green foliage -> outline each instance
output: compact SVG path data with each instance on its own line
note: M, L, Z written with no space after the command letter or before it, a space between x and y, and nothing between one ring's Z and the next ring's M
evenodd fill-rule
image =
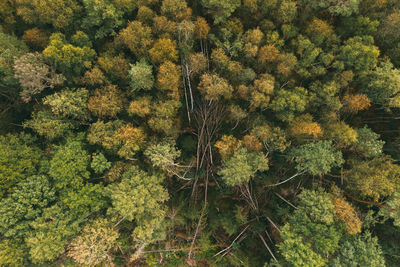
M343 61L346 68L351 69L358 71L363 74L363 72L374 69L377 64L377 60L380 53L378 47L373 45L373 38L370 36L366 36L362 37L356 36L345 41L343 46L341 46L339 55L338 59Z
M33 175L41 173L45 164L45 160L42 151L35 145L36 139L28 134L22 133L17 135L9 134L0 137L0 196L6 196L7 194L12 192L15 185Z
M363 235L351 236L341 242L340 247L338 254L333 261L332 266L347 266L351 267L360 266L373 266L382 267L386 266L385 261L382 250L380 246L376 237L372 237L370 233L368 232Z
M69 79L77 78L82 74L84 70L90 68L95 57L96 53L93 49L87 46L75 46L67 42L64 35L60 33L56 33L51 36L49 45L44 49L43 54L44 59L51 63ZM78 35L82 33L77 32Z
M32 176L25 180L20 182L12 194L8 198L3 198L0 204L0 234L6 237L13 239L24 238L28 232L32 231L30 223L42 215L43 210L52 204L56 199L55 191L52 187L48 178L44 175Z
M161 183L163 179L162 175L150 175L143 171L139 170L137 166L132 166L123 176L120 183L110 185L107 190L111 198L114 210L122 216L131 221L134 220L141 220L148 216L154 217L163 216L164 212L161 204L168 199L168 192L162 187Z
M391 198L390 197L386 203L386 206L388 207L383 207L380 209L380 213L388 218L394 219L393 220L393 225L399 227L400 227L400 191L397 191Z
M297 209L291 216L288 223L282 229L281 235L284 241L278 245L280 252L287 262L293 266L327 266L327 261L325 255L333 255L335 251L339 248L339 242L343 234L343 229L337 220L333 204L330 195L320 190L303 190L300 196L300 202Z
M69 131L75 127L73 123L68 120L64 120L57 117L50 111L46 110L41 111L43 110L32 113L32 119L24 122L24 127L33 129L35 131L40 135L45 137L50 140L52 140L66 135Z
M137 62L133 65L131 65L131 68L129 72L130 80L131 80L130 85L132 93L133 93L141 89L148 90L152 88L154 83L154 79L152 71L152 66L148 64L145 60L142 60Z
M78 120L87 120L89 117L89 111L87 108L88 95L88 91L84 88L80 88L75 90L66 89L60 92L48 96L44 98L43 103L50 106L52 113L61 118L68 119L68 118Z
M149 147L145 150L144 155L148 158L149 158L153 166L165 170L176 165L175 160L180 157L181 153L180 151L176 149L176 147L168 143L160 143L162 144L157 144Z
M105 156L101 153L94 153L92 156L91 167L94 171L95 173L100 174L111 167L111 162L108 161Z
M221 23L226 21L226 20L241 4L242 3L238 0L224 0L220 1L214 0L202 0L201 3L208 11L209 13L213 14L215 24Z
M345 172L345 176L348 181L348 188L351 190L356 192L363 197L370 198L377 202L379 199L393 195L396 191L400 189L400 182L398 178L400 171L400 166L392 163L392 159L388 156L382 156L380 157L374 158L367 161L355 162L354 166L349 170Z
M400 100L399 95L400 89L400 70L396 69L390 62L384 62L372 72L368 86L361 91L365 92L372 101L374 103L382 105L387 108L394 107L400 107Z
M86 32L91 32L95 31L94 39L101 39L107 36L112 36L116 34L114 30L123 24L123 20L122 19L123 13L119 6L114 4L112 0L103 1L89 0L83 0L83 6L85 7L86 15L83 19L82 27L88 31Z
M10 89L7 88L17 85L17 81L14 77L14 73L13 68L15 58L21 57L23 55L28 52L28 48L25 43L14 36L7 34L0 28L0 81L1 79L0 89L2 92L6 92Z
M357 141L355 145L356 149L360 151L361 153L367 157L376 157L381 155L383 146L385 143L385 141L379 140L379 134L377 134L370 129L365 126L362 128L357 129L357 132L358 136Z
M277 93L274 99L271 103L271 108L276 114L279 119L285 121L291 121L295 115L304 111L308 103L307 98L307 90L301 87L297 87L292 90L281 89Z
M332 15L339 16L349 16L355 13L358 13L358 7L360 3L360 0L345 0L341 1L335 0L302 0L302 3L311 7L312 8L317 10L322 9L327 9Z
M53 178L54 182L54 186L58 189L72 188L79 189L83 184L84 179L88 179L90 174L87 169L89 162L90 157L88 153L83 149L82 144L79 140L68 140L66 144L58 147L55 153L50 162L49 175Z
M218 173L226 184L230 186L242 185L244 183L249 182L250 179L253 178L258 171L265 171L269 169L268 163L268 159L260 152L250 152L245 148L240 148L234 153L232 157L223 163L222 167Z
M340 167L343 163L342 153L334 148L331 141L319 141L315 143L304 144L296 148L291 149L289 153L289 157L294 158L295 162L297 163L296 168L298 172L305 172L312 175L322 175L328 173L331 169L336 167Z

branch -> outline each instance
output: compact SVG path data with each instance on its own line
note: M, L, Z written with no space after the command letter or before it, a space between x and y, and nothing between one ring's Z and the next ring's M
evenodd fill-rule
M305 173L305 171L303 171L298 173L297 173L289 178L281 182L274 184L270 185L266 185L269 187L276 186L283 184L296 177Z

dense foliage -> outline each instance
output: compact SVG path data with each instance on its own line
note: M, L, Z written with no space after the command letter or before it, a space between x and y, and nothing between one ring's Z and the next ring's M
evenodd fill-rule
M400 266L400 122L400 0L26 0L0 0L0 266Z

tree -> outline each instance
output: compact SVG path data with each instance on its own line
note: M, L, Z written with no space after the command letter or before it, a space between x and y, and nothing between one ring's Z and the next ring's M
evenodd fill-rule
M151 98L149 97L140 97L130 103L128 110L129 115L134 116L145 117L151 113Z
M228 160L233 154L235 151L241 147L242 143L241 141L230 135L223 135L221 139L217 141L214 145L215 148L217 148L219 153L221 157L224 161Z
M93 49L87 46L75 46L67 42L64 35L60 33L56 33L51 35L49 45L44 49L43 54L44 59L48 61L54 65L58 70L62 72L67 79L73 79L80 76L84 70L90 68L95 57L96 53Z
M160 65L157 75L157 88L163 91L167 92L169 97L174 99L179 100L179 90L181 86L181 68L169 61L167 61Z
M335 211L337 216L339 220L343 222L346 232L350 235L354 235L358 233L361 233L361 229L362 223L357 214L355 210L343 197L339 196L334 196L332 201L333 201Z
M96 89L93 96L89 97L87 106L91 113L98 117L103 119L109 117L113 118L117 116L117 114L121 112L123 108L124 101L124 97L121 91L116 87L118 86L110 85L100 88Z
M269 169L268 163L268 159L260 152L250 152L245 148L241 148L234 152L233 156L227 160L223 162L222 168L219 170L218 174L227 185L232 186L237 186L247 182L252 178L253 178L258 171L265 171Z
M6 196L11 193L16 185L31 176L40 173L44 171L43 167L45 167L45 159L41 150L35 145L36 139L29 134L21 133L16 135L8 134L0 137L0 196Z
M132 94L141 89L148 90L149 90L153 87L154 81L152 66L148 64L145 60L142 60L137 62L136 61L135 65L131 65L131 68L129 72L130 80L130 86Z
M250 94L250 109L253 111L257 109L258 108L263 109L267 107L270 102L271 96L273 95L274 91L275 84L275 80L273 76L269 74L262 74L259 78L254 81L254 85L250 88L251 93Z
M66 135L66 134L76 126L72 122L68 120L64 120L57 117L50 111L46 110L40 110L32 114L32 119L24 122L23 126L26 128L31 128L40 135L50 140L53 140Z
M92 266L104 263L107 264L112 264L113 260L111 253L113 249L117 244L117 240L119 236L118 231L112 227L110 222L105 219L98 219L84 226L82 234L72 240L69 246L68 256L74 259L75 262L82 265L88 265Z
M340 120L340 122L329 123L327 126L325 131L325 135L328 139L333 141L338 148L345 148L350 146L356 143L357 141L358 134L356 130L352 128L344 122Z
M297 208L289 218L289 220L281 230L281 235L283 242L278 245L279 250L284 258L290 265L297 266L326 266L328 256L333 254L339 247L339 242L343 234L343 231L335 213L334 207L329 194L319 189L315 190L303 190L300 196L300 201Z
M305 110L308 103L307 94L308 94L307 90L301 87L297 87L292 90L281 89L277 93L275 97L272 101L270 105L271 109L275 112L278 118L283 121L289 121L293 120L294 116L299 113L301 113Z
M12 194L0 201L0 234L10 239L22 239L32 230L30 223L42 215L44 209L50 206L56 199L56 193L49 180L45 175L30 176L29 179L24 180L19 183Z
M48 96L44 98L43 103L50 106L52 113L61 118L68 119L72 119L84 121L89 119L89 111L87 107L88 95L89 94L87 90L83 88L80 88L75 90L65 89L52 95L48 95Z
M373 45L373 38L370 36L366 36L362 37L356 36L357 37L350 38L344 42L340 49L340 53L338 59L344 62L345 67L362 73L363 72L371 70L375 68L377 64L377 60L380 53L378 47Z
M135 220L137 226L134 231L134 235L143 241L150 241L153 235L159 227L159 222L165 215L165 210L162 204L169 199L167 190L161 185L163 179L163 175L150 175L143 171L139 170L137 166L132 166L128 171L124 173L121 182L108 186L107 190L112 202L112 211L114 211L124 218L129 221Z
M153 42L152 37L151 28L143 25L140 21L131 21L127 27L123 29L119 32L119 36L122 41L131 51L138 59L146 55Z
M242 3L238 0L225 0L221 1L211 0L202 0L201 3L204 8L208 9L208 12L211 13L214 19L214 24L218 24L226 21L226 20L241 4Z
M96 40L97 39L102 39L107 36L112 36L116 34L114 30L123 24L122 15L123 17L123 11L110 0L105 1L87 0L83 0L83 4L87 15L83 18L83 22L82 26L88 32L95 32L94 36Z
M332 266L349 266L353 267L358 266L373 266L382 267L386 266L385 261L381 247L376 237L372 237L370 233L366 231L366 233L362 235L352 236L345 239L341 242L340 247L338 251L338 255L333 259Z
M53 88L58 85L60 85L64 82L65 78L62 74L57 74L46 64L45 64L41 56L37 53L29 53L24 55L19 58L14 60L14 67L15 77L23 89L20 93L21 98L25 102L29 102L32 96L41 93L44 89L49 88Z
M71 139L73 140L68 140L66 144L59 147L56 151L50 162L49 174L54 181L54 185L57 189L61 190L69 188L78 189L83 186L84 180L89 178L90 174L87 168L89 164L90 157L86 150L83 149L81 141Z
M227 99L231 98L233 92L233 88L228 82L226 79L222 78L216 74L210 74L206 73L201 76L201 78L198 89L204 95L206 100L218 100L223 97Z
M154 102L152 107L152 111L149 119L147 123L152 130L163 133L167 135L173 135L177 133L177 129L176 128L179 122L180 121L176 118L178 114L179 109L181 106L181 102L174 100L169 100L163 101Z
M135 156L136 152L140 150L145 140L146 136L145 132L140 128L133 127L130 123L121 127L113 133L114 143L117 143L121 145L118 151L118 155L126 159L131 159Z
M313 122L313 117L309 114L305 114L299 116L293 120L290 124L289 133L293 136L299 139L310 136L310 137L317 138L321 136L323 132L322 128L321 127L317 122Z
M111 54L104 54L98 58L98 64L102 71L106 74L108 79L114 83L122 86L126 86L129 81L129 69L130 67L129 62L122 53L116 56Z
M380 66L375 69L370 76L368 86L363 89L362 91L367 94L373 103L379 104L387 108L396 107L400 107L400 100L399 96L400 90L400 70L396 69L390 62L386 61Z
M304 144L298 147L290 149L288 156L294 159L297 164L296 168L298 172L305 172L312 175L322 175L328 173L331 169L336 167L340 167L343 163L342 153L336 150L332 145L332 141L319 141L314 143Z
M42 216L31 223L33 230L26 235L25 241L29 251L31 261L35 264L45 264L55 259L56 257L65 252L65 247L68 240L80 230L79 225L82 219L78 219L67 210L63 209L61 206L56 204L44 210Z
M161 14L172 20L174 20L179 21L184 19L191 15L191 11L187 6L187 2L184 0L163 0L161 6Z
M335 0L302 0L303 5L308 6L309 6L314 9L318 10L323 9L327 9L332 15L337 16L349 16L355 13L358 13L358 8L360 1L361 0L345 0L341 1Z
M49 24L53 25L56 29L67 29L72 26L76 22L80 15L82 7L76 2L72 0L32 0L34 1L26 0L16 0L16 6L17 14L22 17L23 20L29 24L40 24L42 25Z
M96 174L100 174L111 167L112 163L108 161L106 157L100 152L101 153L96 153L92 154L91 168L93 169Z
M399 210L400 206L400 191L397 191L393 196L388 199L385 204L388 207L382 207L380 210L380 214L386 217L387 218L391 218L393 221L393 225L399 227L400 225L400 214Z
M150 59L151 57L152 62L156 64L160 64L166 61L176 62L178 58L178 52L176 48L176 42L168 38L163 38L156 40L153 46L149 51Z
M365 126L362 128L357 129L357 132L358 136L356 144L354 144L354 148L368 158L380 156L382 153L383 146L385 143L385 141L379 140L379 134L377 134L370 129Z
M87 135L87 139L90 144L96 144L100 145L106 149L113 152L117 152L120 145L120 139L114 137L114 133L116 130L123 126L122 122L118 120L109 121L105 123L105 122L100 120L91 124L88 131Z
M29 29L25 31L22 37L22 38L27 45L32 48L36 50L43 50L48 44L49 40L49 36L47 31L34 27L36 28Z
M17 85L17 81L14 76L13 65L14 67L14 61L15 57L20 57L28 52L28 48L24 42L18 39L14 36L4 33L2 29L0 29L0 49L2 52L0 55L0 79L1 81L0 86L0 90L8 96L12 96L14 92L10 92L10 87L12 88Z
M400 182L398 178L400 171L400 166L392 163L392 159L388 156L381 156L365 161L355 163L351 169L345 171L345 176L348 183L347 185L348 189L364 197L377 201L385 197L392 196L400 187Z
M367 95L363 94L346 94L343 98L342 103L343 107L343 111L355 114L359 112L360 111L368 109L371 105L370 100Z

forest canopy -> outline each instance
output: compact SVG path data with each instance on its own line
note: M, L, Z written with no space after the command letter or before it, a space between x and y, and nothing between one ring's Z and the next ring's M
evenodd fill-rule
M341 266L400 266L400 14L400 0L26 0L0 0L0 266Z

